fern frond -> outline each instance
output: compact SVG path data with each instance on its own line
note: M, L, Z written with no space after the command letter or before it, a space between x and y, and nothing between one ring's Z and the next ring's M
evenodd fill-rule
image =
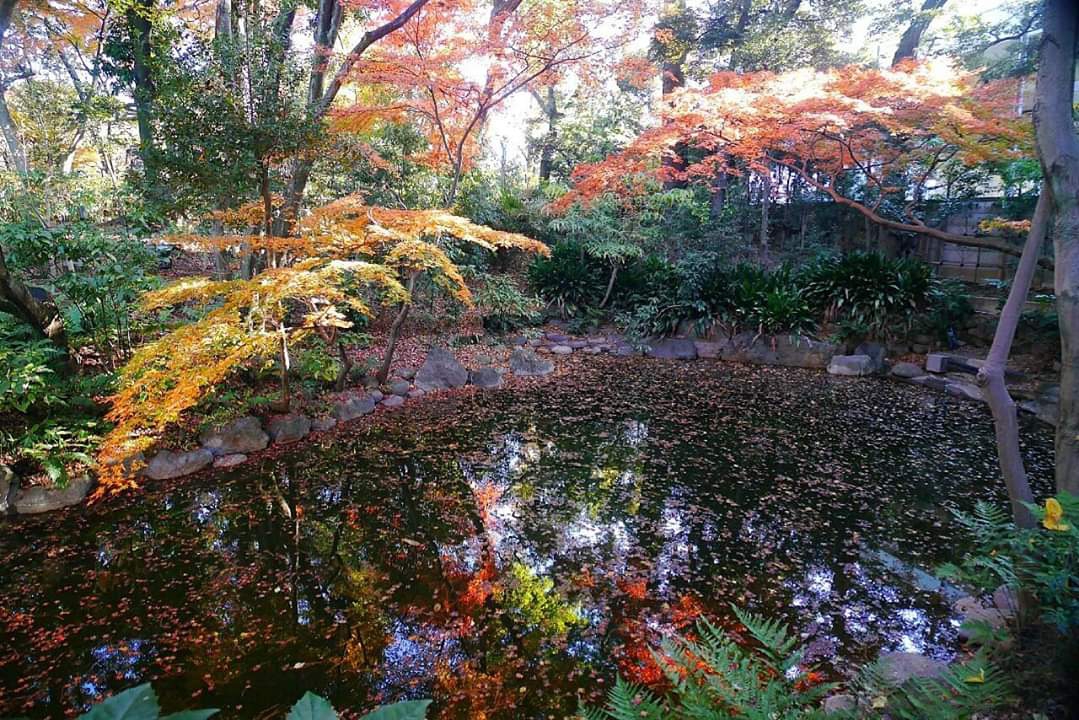
M732 605L732 609L740 622L746 627L748 631L762 646L763 653L771 662L776 670L782 672L796 664L800 657L796 658L795 653L798 643L797 638L791 636L786 625L776 620L770 620Z

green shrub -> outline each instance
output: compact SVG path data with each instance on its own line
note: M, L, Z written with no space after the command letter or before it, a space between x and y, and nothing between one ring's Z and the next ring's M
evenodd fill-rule
M961 328L974 313L969 293L962 282L952 279L938 279L933 282L928 294L926 311L921 319L928 331L943 341L947 340L949 328Z
M1027 505L1040 524L1032 529L1023 529L1016 526L1007 512L988 503L979 502L972 513L954 512L956 520L972 538L975 548L965 555L959 564L949 564L941 567L941 574L988 590L1002 584L1029 592L1037 599L1042 619L1063 634L1070 634L1079 628L1079 497L1063 492L1046 501L1046 506Z
M511 332L520 328L536 324L541 320L540 303L533 297L523 294L512 281L503 276L490 276L476 295L475 303L481 314L484 327L489 331L499 333Z
M868 336L879 337L891 334L895 327L908 328L918 310L926 306L933 283L931 269L926 263L910 258L890 259L878 253L859 252L841 256L823 257L808 265L799 273L798 282L812 308L822 313L825 321L840 323L846 321L849 327L865 327Z
M79 720L204 720L218 714L218 709L189 710L162 716L157 696L150 684L146 683L119 693L98 704L88 712L80 716ZM360 718L360 720L424 720L430 700L400 702L382 706ZM337 720L338 714L329 702L308 691L289 711L286 720Z
M62 355L50 341L36 336L30 328L4 313L0 313L0 413L9 412L27 413L33 409L45 409L65 403L64 387L55 369Z
M582 312L585 308L598 305L603 296L605 279L607 271L603 264L588 255L581 244L573 242L562 242L554 245L549 256L536 258L529 267L528 274L531 286L549 306L556 308L562 317L572 317Z

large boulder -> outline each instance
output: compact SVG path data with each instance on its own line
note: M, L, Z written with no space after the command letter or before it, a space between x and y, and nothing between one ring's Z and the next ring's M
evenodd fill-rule
M246 416L237 419L223 426L205 432L200 435L200 441L203 447L209 450L216 456L235 454L244 454L261 450L268 445L269 437L264 431L258 419L250 416Z
M88 473L75 478L71 478L64 488L47 488L40 486L34 486L18 490L14 495L12 506L17 513L24 514L39 514L78 504L83 501L95 483Z
M415 382L416 386L427 391L448 388L455 388L464 386L468 381L468 372L451 352L442 348L432 348L428 353L424 363L415 376Z
M405 397L398 395L389 395L382 400L381 404L386 407L391 409L401 407L405 402Z
M553 372L554 366L551 361L538 357L534 351L523 347L513 349L510 359L510 368L515 375L526 377L544 376Z
M198 471L210 464L214 460L214 455L209 449L200 448L193 451L178 453L168 450L162 450L155 455L146 466L143 474L154 480L165 480L185 476Z
M797 335L757 336L751 332L739 334L723 342L719 350L719 357L725 360L750 364L811 368L826 368L831 358L840 351L837 345Z
M284 444L298 441L310 433L312 425L311 418L301 414L276 415L269 420L268 427L269 434L275 444Z
M647 353L648 357L663 359L692 360L697 358L697 348L693 340L685 338L665 338L651 341Z
M486 389L500 388L503 383L502 373L499 369L492 367L481 367L471 372L470 377L471 383L475 386Z
M400 380L390 384L390 391L392 395L407 396L408 391L411 389L411 384L405 380Z
M832 358L829 363L827 368L828 374L843 376L863 376L872 374L875 370L873 361L868 355L837 355Z
M884 678L889 683L895 686L901 685L908 680L915 677L924 677L929 678L936 677L943 673L947 666L945 662L916 653L895 651L882 653L879 658Z

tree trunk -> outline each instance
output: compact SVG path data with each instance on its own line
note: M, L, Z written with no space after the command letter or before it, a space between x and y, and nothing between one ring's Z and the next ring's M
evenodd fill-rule
M1055 219L1053 234L1055 250L1055 287L1061 339L1060 412L1056 436L1056 483L1058 490L1079 494L1079 332L1079 140L1073 122L1073 102L1077 29L1079 10L1074 0L1046 0L1037 74L1036 98L1033 114L1039 158L1053 204Z
M6 87L0 87L0 130L3 134L7 147L7 152L14 170L24 176L28 171L28 163L13 119L6 102Z
M46 293L42 299L36 298L29 288L9 273L2 248L0 248L0 309L7 311L31 325L39 334L67 353L68 349L68 341L62 316L59 312L51 296Z
M418 273L412 272L409 277L407 288L410 297L399 306L397 314L391 326L387 340L387 346L382 364L376 375L377 380L381 385L387 381L393 357L400 335L401 330L406 319L412 303L412 298Z
M1046 234L1051 213L1051 201L1047 189L1043 187L1019 264L1012 282L1007 300L999 318L992 345L984 363L978 373L977 380L993 414L998 454L1002 473L1011 503L1013 518L1018 527L1034 527L1035 520L1023 503L1032 503L1034 499L1025 469L1020 448L1017 408L1005 384L1005 369L1012 344L1037 265L1037 258Z
M151 23L139 9L149 9L150 2L139 2L137 6L127 11L126 16L132 38L133 69L132 73L133 91L139 140L139 150L148 178L153 175L152 160L149 155L153 147L152 106L153 90L149 63L151 55Z
M905 59L913 59L918 46L925 31L933 19L933 11L945 6L946 0L924 0L921 10L915 14L902 36L892 61L893 67Z
M335 384L335 388L337 392L342 392L345 388L349 374L352 368L352 364L343 341L338 340L337 347L342 367Z
M287 333L283 325L279 326L280 338L280 386L281 396L278 402L278 409L282 412L289 412L291 408L291 392L289 374L291 366L291 361L288 346Z
M770 174L764 174L762 178L761 205L761 218L760 239L761 251L763 259L767 262L769 258L769 213L771 197L771 179Z
M612 266L611 272L605 294L599 306L600 309L605 308L611 296L616 281L619 265L616 261Z

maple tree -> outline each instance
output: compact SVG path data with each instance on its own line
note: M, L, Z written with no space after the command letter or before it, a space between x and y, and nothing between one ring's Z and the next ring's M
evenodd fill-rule
M922 201L935 189L936 173L947 162L975 163L1030 152L1029 124L1006 111L1014 90L1010 82L976 86L972 77L942 61L880 70L850 67L829 71L800 70L783 73L715 74L705 89L683 89L671 94L658 126L644 132L624 150L600 162L577 168L574 189L554 203L561 211L578 201L587 203L606 193L631 194L646 191L645 176L691 183L711 183L716 176L760 175L768 183L779 170L794 174L833 203L853 209L881 227L1019 255L1021 248L1001 237L962 235L931 226L925 219ZM694 157L676 164L663 159L685 155L685 148L694 151Z
M354 65L352 76L361 83L385 90L334 114L334 126L341 130L363 130L378 118L408 118L423 126L430 142L425 160L432 165L446 168L450 178L442 202L449 207L456 197L463 173L469 168L479 149L477 139L493 109L520 90L542 86L546 92L571 70L581 78L597 74L600 59L626 43L641 11L640 3L605 0L495 0L488 9L466 1L460 11L447 17L444 7L423 8L412 22ZM483 67L482 79L474 77L476 65Z
M488 250L512 249L545 253L545 245L522 235L493 230L440 210L402 210L368 207L359 196L349 196L318 208L296 225L297 234L285 238L265 231L257 235L238 234L173 236L173 240L216 250L240 248L264 255L266 269L250 278L216 280L202 277L186 278L143 296L142 306L145 312L184 304L205 309L203 316L138 349L123 369L108 417L116 425L105 439L100 453L101 481L107 493L134 486L132 458L155 443L162 433L243 365L277 358L281 375L282 409L288 411L290 347L314 334L333 344L338 330L352 326L339 308L346 307L361 315L372 316L371 303L350 289L353 284L376 291L376 302L398 307L380 375L384 381L419 275L426 274L458 302L470 303L471 291L442 246L452 240L471 243ZM243 227L265 213L261 203L253 203L213 215L218 221Z

